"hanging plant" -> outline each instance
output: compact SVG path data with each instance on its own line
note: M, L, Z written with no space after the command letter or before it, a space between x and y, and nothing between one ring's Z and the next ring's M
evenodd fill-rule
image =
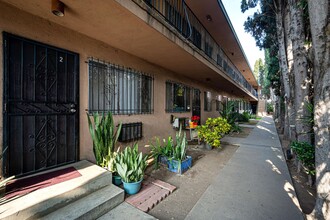
M182 97L183 95L184 90L182 86L180 85L177 90L177 96L178 96Z

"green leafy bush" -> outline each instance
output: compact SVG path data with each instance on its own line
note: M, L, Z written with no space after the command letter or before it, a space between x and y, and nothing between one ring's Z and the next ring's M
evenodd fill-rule
M236 102L234 101L228 101L224 106L224 108L219 112L221 117L227 120L227 123L231 125L231 130L227 131L234 131L236 130L232 130L237 127L235 124L235 123L238 119L239 115L239 113L234 110L235 108Z
M197 127L198 135L199 138L204 141L208 143L210 146L219 147L221 146L220 141L220 140L223 136L225 134L229 132L231 128L231 126L227 121L227 120L221 117L217 117L219 118L208 118L205 124Z
M305 142L299 142L293 141L290 146L297 156L298 158L307 170L307 173L310 174L315 175L315 147Z
M249 122L249 120L251 117L249 112L245 111L241 114L239 114L238 119L239 122Z
M143 179L145 168L146 170L147 164L147 160L148 156L143 157L142 152L138 153L138 145L136 142L133 147L126 147L123 152L119 152L116 158L116 165L118 174L119 174L124 182L128 183L137 182Z
M269 113L274 111L273 106L273 104L271 103L267 103L266 108L267 112Z
M117 130L115 130L114 121L111 113L109 112L106 116L95 113L91 116L87 114L89 129L93 142L93 150L97 165L108 168L109 171L114 172L116 171L115 162L115 158L117 154L115 151L115 146L117 142L122 126L121 122Z

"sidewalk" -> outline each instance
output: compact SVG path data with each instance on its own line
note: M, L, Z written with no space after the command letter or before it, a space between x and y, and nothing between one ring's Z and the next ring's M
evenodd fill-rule
M229 219L260 220L267 219L282 220L286 219L295 220L304 219L301 213L294 189L292 185L291 178L287 167L273 119L270 117L264 117L253 130L247 138L233 138L227 137L222 139L223 142L228 142L232 144L240 144L239 148L228 163L216 176L213 182L207 189L191 211L185 219L217 219L222 220Z

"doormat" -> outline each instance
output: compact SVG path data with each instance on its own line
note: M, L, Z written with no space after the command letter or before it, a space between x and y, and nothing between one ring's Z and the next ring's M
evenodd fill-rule
M149 177L150 178L148 178L142 182L142 186L140 191L136 194L128 197L124 200L128 203L144 212L147 212L157 205L160 202L172 193L176 188L176 187L160 180Z
M11 199L11 198L19 196L22 196L34 191L53 185L72 179L82 176L81 175L74 167L69 167L67 168L34 176L16 180L10 181L6 186L6 195L4 196L5 200Z

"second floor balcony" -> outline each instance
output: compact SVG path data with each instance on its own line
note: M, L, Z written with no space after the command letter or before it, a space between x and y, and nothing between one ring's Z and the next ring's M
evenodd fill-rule
M253 101L257 101L255 89L257 85L243 52L228 21L225 14L221 8L218 0L212 0L200 1L186 0L187 7L183 7L182 1L166 0L116 0L102 1L82 0L78 2L67 0L63 0L67 10L64 17L59 18L50 13L50 5L49 1L31 0L27 6L24 0L5 0L5 2L19 8L24 8L25 13L33 14L46 20L74 31L72 33L78 32L103 43L102 47L109 47L109 56L116 56L116 53L126 52L172 72L203 83L227 92L233 96L242 97ZM36 25L40 20L36 19L30 22ZM50 37L56 39L56 35ZM94 54L86 54L91 57Z
M189 2L193 5L193 1L182 1L160 0L143 0L146 4L162 16L165 21L176 29L181 35L192 43L195 48L211 59L216 66L228 75L234 81L242 86L255 97L257 97L257 92L255 88L257 86L255 78L252 74L245 57L244 57L246 64L241 66L243 72L250 71L250 77L247 73L246 76L252 78L251 83L249 83L241 72L226 54L219 44L211 35L188 5ZM209 22L213 22L213 18L209 13L204 18ZM202 5L208 4L212 1L203 1ZM218 2L219 11L222 6L221 2ZM132 0L139 4L139 0ZM240 51L244 56L245 56L244 52ZM229 33L223 33L224 36ZM241 43L237 42L239 46L239 48ZM199 5L195 5L196 9ZM221 25L217 28L221 29ZM234 55L233 51L230 55ZM236 37L235 33L232 35ZM228 50L235 50L232 48Z

